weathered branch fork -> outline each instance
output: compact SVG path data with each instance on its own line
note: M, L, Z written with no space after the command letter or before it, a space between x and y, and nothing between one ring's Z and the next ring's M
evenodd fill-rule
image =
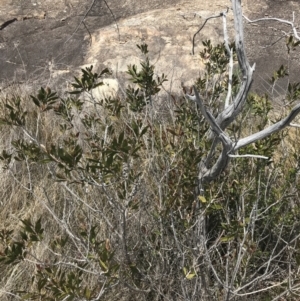
M300 104L297 104L285 118L261 131L236 141L232 141L228 135L224 131L236 118L243 109L251 86L253 73L255 68L255 64L251 67L246 55L243 34L243 17L241 5L241 0L232 0L236 37L236 48L239 66L242 72L242 84L236 96L230 105L225 105L224 109L216 118L208 111L206 109L196 88L194 87L195 96L185 95L191 100L196 102L201 112L211 127L212 133L208 138L212 140L216 138L217 142L221 142L223 147L222 151L214 165L209 169L210 155L202 161L199 172L200 192L202 189L202 184L214 180L228 165L231 158L240 157L234 153L244 147L261 139L263 139L281 130L290 125L293 120L300 112ZM228 40L225 35L224 41L226 45L226 49L229 49ZM268 159L262 156L247 155L245 156ZM211 153L212 153L217 143L213 143Z

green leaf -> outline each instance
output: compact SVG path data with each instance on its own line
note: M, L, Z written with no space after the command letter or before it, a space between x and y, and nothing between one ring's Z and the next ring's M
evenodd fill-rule
M38 234L42 234L44 230L41 228L41 216L36 223L35 226L35 232Z
M226 236L224 237L223 237L219 240L222 242L229 242L234 240L234 236Z
M106 264L100 259L99 258L99 263L102 269L106 272L108 271L108 268Z
M204 196L200 196L199 194L198 198L201 203L206 203L207 201L205 197Z
M40 107L40 103L38 99L35 97L31 95L30 96L36 106Z
M91 297L91 290L90 290L86 287L85 286L84 293L84 297L89 300Z
M186 276L187 279L189 280L193 279L196 275L195 273L188 273Z

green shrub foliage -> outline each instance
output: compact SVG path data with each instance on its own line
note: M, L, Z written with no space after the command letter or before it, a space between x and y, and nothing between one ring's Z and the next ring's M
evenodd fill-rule
M15 203L7 197L6 206L24 207L26 212L16 228L4 221L0 226L0 267L5 300L152 300L251 300L270 300L282 294L292 300L299 300L296 290L299 279L300 250L299 245L299 147L297 132L280 132L246 147L240 151L240 155L247 154L266 156L269 160L243 157L233 159L227 169L213 182L205 184L204 193L198 191L199 166L204 157L211 156L213 165L221 149L215 148L214 154L209 154L212 142L208 139L209 127L195 104L183 97L171 95L163 100L159 93L167 77L155 75L155 67L150 62L147 45L139 45L143 58L140 66L128 66L128 73L132 83L126 89L126 95L95 100L92 92L109 72L106 68L100 74L94 73L92 66L83 70L80 78L75 77L68 97L63 97L49 88L42 88L29 98L23 95L8 95L1 103L0 119L2 131L11 131L11 144L3 149L0 158L3 164L3 177L9 178L3 189L14 195L17 186L21 193L16 195ZM228 58L224 44L212 45L211 41L205 41L200 56L206 68L195 83L206 105L215 117L223 107L228 90ZM227 130L231 137L243 137L263 129L280 117L274 113L269 95L262 96L251 94L243 111ZM290 101L298 99L299 83L289 84L287 94ZM239 88L240 75L237 70L232 77L233 96ZM272 84L287 73L282 65L271 79ZM17 277L16 271L24 271L22 280L9 281L10 277ZM205 232L200 233L204 224Z

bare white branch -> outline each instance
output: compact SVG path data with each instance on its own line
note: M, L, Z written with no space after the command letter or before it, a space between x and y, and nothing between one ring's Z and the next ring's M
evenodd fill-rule
M229 154L228 156L231 158L252 158L265 159L269 159L269 157L258 155L247 154L243 155L237 155Z
M294 35L297 40L300 40L300 38L297 31L296 27L294 23L294 11L293 14L293 22L278 18L261 18L253 20L251 20L247 17L244 14L243 17L250 23L255 23L267 21L274 21L289 25L290 27L291 25L292 29Z
M236 119L237 116L242 110L246 101L248 93L250 89L252 81L252 77L255 67L255 65L251 67L248 61L246 54L244 43L242 13L241 5L240 1L233 1L233 12L235 17L234 19L235 23L236 39L235 38L237 56L238 58L239 66L242 72L242 82L239 90L232 104L225 108L218 116L216 120L222 130L223 130Z
M280 130L281 130L290 125L291 121L300 113L300 104L297 104L292 110L287 117L282 120L263 130L250 136L241 139L236 143L234 147L234 151L236 151L241 148L246 146L259 140L263 139Z

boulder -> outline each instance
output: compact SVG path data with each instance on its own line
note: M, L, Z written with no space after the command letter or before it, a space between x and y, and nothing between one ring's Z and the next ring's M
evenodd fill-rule
M13 81L23 83L35 89L41 85L47 85L56 89L65 89L73 75L83 66L93 64L96 70L100 70L104 67L111 67L114 76L122 85L126 79L127 64L138 64L142 58L136 44L145 43L149 45L151 62L155 64L157 74L166 74L169 80L163 85L166 91L180 92L181 81L188 85L192 84L202 69L198 54L203 40L210 39L215 42L222 42L222 18L211 19L207 22L204 29L195 37L195 55L192 55L192 38L209 16L215 15L227 9L230 4L230 0L215 0L210 2L199 0L157 0L149 1L141 0L110 0L108 8L104 1L60 0L35 0L19 2L10 0L1 0L0 19L0 87L4 88ZM267 81L274 70L282 64L289 64L290 80L297 79L299 64L299 52L293 52L288 56L285 49L285 40L281 30L290 31L289 27L273 22L267 22L256 25L250 25L245 22L245 37L249 56L252 63L256 62L256 73L253 89L259 92L267 91L271 87ZM291 20L293 11L299 11L300 5L298 1L265 0L243 0L244 14L253 19L264 16L285 18ZM231 9L228 15L228 30L232 40L234 36ZM300 18L296 14L295 23Z

